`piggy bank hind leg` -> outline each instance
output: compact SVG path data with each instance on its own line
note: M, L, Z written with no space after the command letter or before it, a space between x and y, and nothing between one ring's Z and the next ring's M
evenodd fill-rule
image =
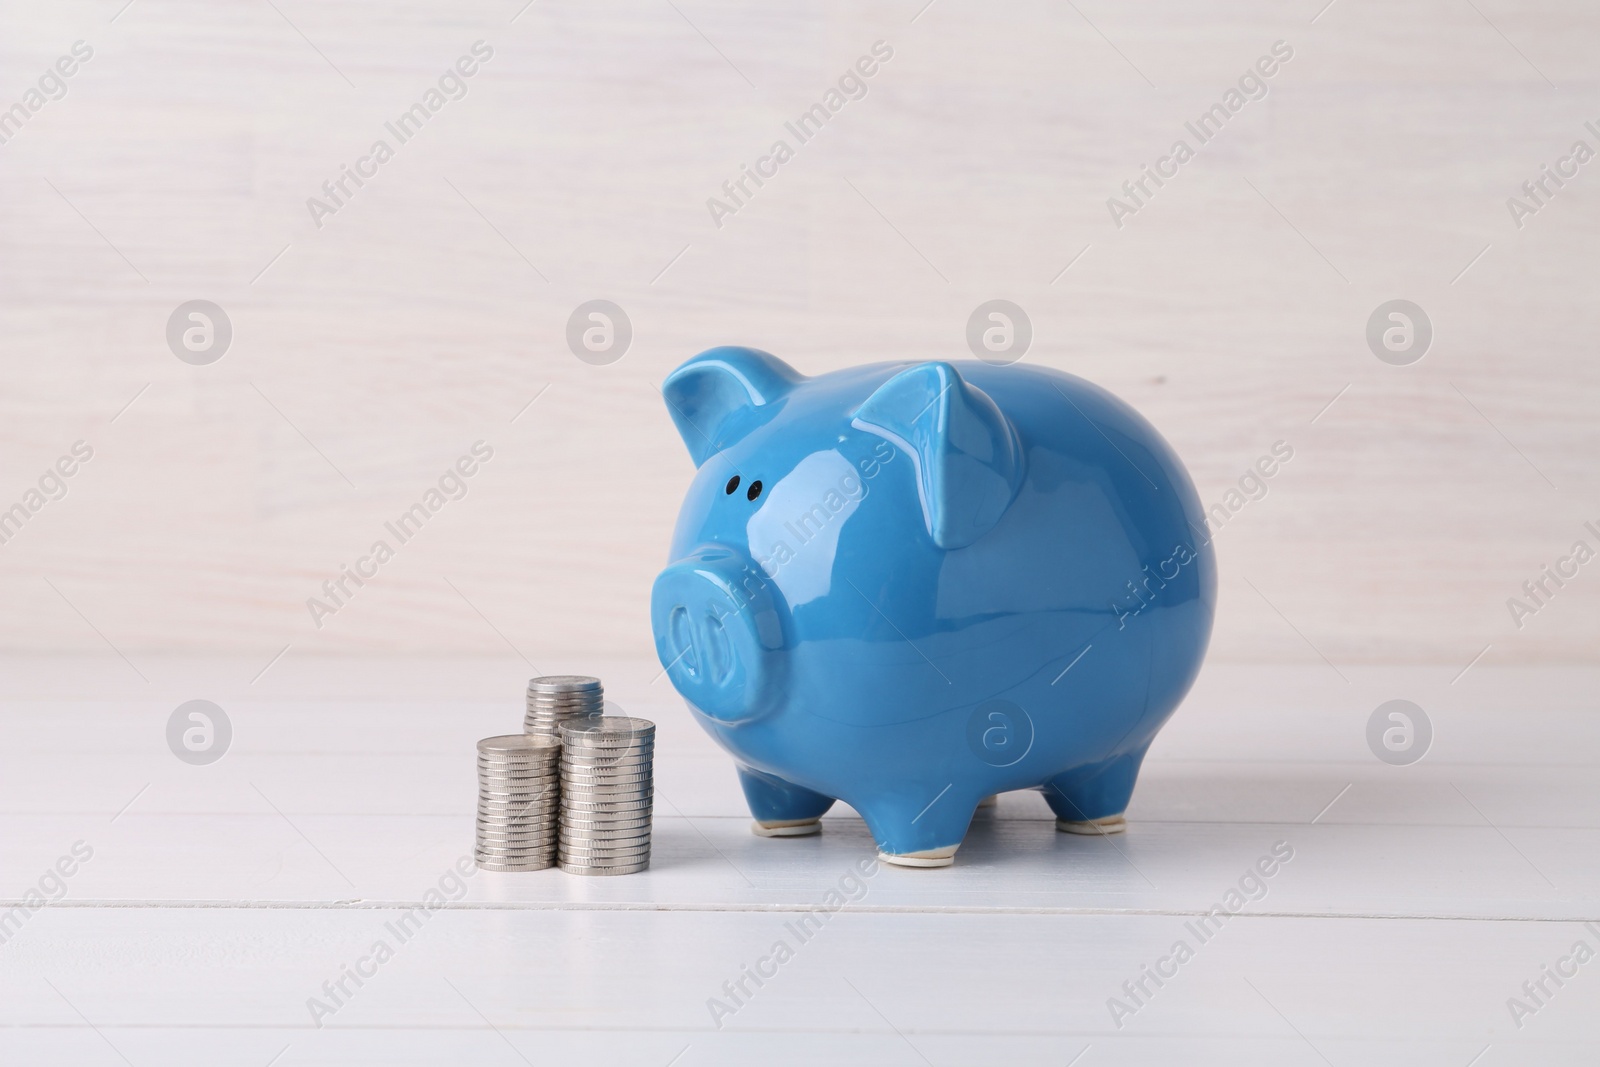
M751 830L759 836L770 837L806 836L820 832L820 817L834 804L834 799L803 788L766 773L740 767L738 771L741 784L754 819Z
M1143 749L1098 763L1077 768L1054 777L1040 788L1057 818L1056 827L1061 832L1089 835L1119 833L1126 829L1125 811L1131 797L1144 754Z
M950 786L928 802L921 797L882 798L876 801L865 801L857 806L875 840L881 861L903 867L934 868L952 866L955 854L966 834L980 800L979 796L958 797Z

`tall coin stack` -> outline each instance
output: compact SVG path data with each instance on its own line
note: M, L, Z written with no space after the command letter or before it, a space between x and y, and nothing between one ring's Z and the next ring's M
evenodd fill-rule
M588 875L619 875L640 872L649 865L653 800L653 749L655 725L647 720L619 715L564 722L560 728L559 864L567 872Z
M591 676L558 675L532 678L528 684L524 732L556 738L560 724L575 717L601 715L603 708L603 692L600 680Z
M479 870L507 872L532 871L554 866L557 848L561 745L555 739L523 733L491 737L478 741L478 793L475 859Z

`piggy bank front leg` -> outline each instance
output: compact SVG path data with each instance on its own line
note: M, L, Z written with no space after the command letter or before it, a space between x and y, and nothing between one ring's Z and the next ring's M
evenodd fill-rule
M789 837L816 834L820 829L820 817L834 804L834 799L797 786L773 775L739 766L738 774L749 807L754 818L752 829L757 835L767 837Z
M1080 767L1056 776L1041 787L1046 800L1057 817L1056 828L1063 832L1087 835L1118 833L1126 829L1125 811L1130 800L1145 751L1141 749L1102 762Z
M942 792L936 789L862 799L859 804L853 801L873 836L882 861L900 866L929 868L950 866L969 827L982 795L958 795L958 787L951 785Z

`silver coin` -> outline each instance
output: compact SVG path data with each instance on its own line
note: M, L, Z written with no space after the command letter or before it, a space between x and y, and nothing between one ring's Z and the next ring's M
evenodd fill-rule
M650 765L653 761L653 751L618 751L596 755L588 751L568 750L558 765L562 767L604 767L638 765Z
M520 823L502 823L480 820L475 823L476 833L493 836L534 836L553 835L558 832L559 823L554 819L544 819L536 822Z
M546 796L553 797L559 795L559 783L554 780L546 782L522 783L479 783L478 796L537 798Z
M477 801L477 809L480 813L493 812L497 814L516 813L525 813L531 815L558 810L560 805L560 799L553 792L549 795L529 798L507 798L478 796Z
M600 756L572 751L558 765L564 769L573 769L608 770L612 768L648 768L653 765L654 756L652 752L620 752Z
M557 863L544 860L533 862L526 862L504 863L494 860L481 858L476 858L476 865L479 870L495 873L522 873L549 869L557 867Z
M560 858L553 847L525 850L506 850L489 848L479 845L474 849L474 857L480 860L488 859L503 862L547 862Z
M560 850L557 858L562 864L609 865L630 864L648 860L651 851L647 847L642 849L616 852L595 852Z
M580 742L587 740L597 741L611 739L654 737L655 724L649 720L627 716L602 716L595 723L578 725L570 724L566 725L563 732L572 732Z
M616 827L620 828L630 823L649 822L652 818L652 812L648 807L605 812L563 811L558 814L557 823L565 823L576 829Z
M602 688L600 679L594 676L574 675L549 675L532 677L528 683L529 691L552 692L597 691Z
M653 785L648 781L641 783L625 784L583 785L569 783L562 796L563 800L570 798L574 803L640 800L653 798Z
M583 866L574 864L560 864L561 869L568 874L583 876L616 876L640 873L648 869L649 863L647 859L645 862L618 868L610 868Z
M562 753L558 752L543 753L537 757L508 757L495 752L479 752L478 757L478 766L485 766L502 771L532 771L536 769L562 765ZM534 737L534 741L546 741L553 745L558 745L561 741L550 741L549 737ZM533 734L517 734L521 737L533 737Z
M502 771L479 767L477 777L480 784L496 784L535 785L559 780L559 768Z
M562 739L563 744L569 744L576 749L630 747L628 746L651 747L654 743L653 727L649 732L614 727L612 723L625 717L600 715L568 718L561 723L563 730L573 736Z
M653 773L647 769L642 771L632 771L612 773L598 773L576 772L564 775L561 780L563 786L585 788L596 786L625 786L642 788L653 783Z
M475 840L482 844L491 844L499 848L553 846L557 841L559 835L555 826L534 831L525 832L514 830L499 831L492 829L478 828L475 833Z
M516 774L528 774L545 773L560 766L560 758L553 757L531 760L502 759L498 757L479 755L477 765L480 769L499 773ZM550 740L545 737L540 740Z
M552 810L528 815L495 811L480 811L476 818L476 825L481 828L506 831L517 830L529 832L557 824L557 811Z
M646 818L631 818L614 822L586 822L573 823L562 820L558 822L561 832L576 837L615 837L648 835L651 831L651 822Z
M480 790L490 790L516 792L537 792L543 790L555 791L559 786L559 776L547 776L539 778L512 778L480 777L478 784Z
M529 812L519 808L504 808L484 807L477 812L477 820L480 825L491 826L513 825L520 826L537 826L555 822L559 809L552 808Z
M649 863L651 856L643 855L621 858L614 861L607 860L597 861L582 857L557 857L558 864L564 869L576 871L633 870L641 869Z
M636 846L648 845L652 838L652 831L648 826L614 830L592 831L563 826L560 829L559 841L560 845L578 848L616 848L629 845Z
M653 805L653 796L649 794L643 795L623 795L609 798L589 797L578 794L569 794L561 798L560 810L575 813L584 812L598 814L608 814L632 811L649 811Z
M612 832L584 833L569 831L563 833L560 840L561 847L566 848L611 851L625 850L630 848L647 847L651 838L650 828L637 828Z
M475 840L478 844L491 846L502 849L552 847L557 843L558 836L554 827L541 834L522 834L514 833L496 834L480 829L475 835Z
M531 758L537 753L549 753L553 747L548 739L531 737L524 733L491 736L477 741L477 750L481 753L498 755L503 754L525 754Z
M477 808L480 811L493 811L497 813L511 813L526 812L530 815L559 809L559 802L554 795L547 797L504 798L479 796Z
M611 829L628 829L636 826L649 827L653 821L650 813L643 813L621 817L598 817L569 812L561 812L558 817L559 824L563 827L570 827L576 831Z
M501 841L477 841L472 848L479 856L496 856L506 859L523 856L532 857L555 852L555 841L535 841L526 845L507 845Z
M577 838L570 835L563 835L558 842L558 846L564 853L573 854L588 852L601 853L620 853L648 849L651 844L651 837L648 830L637 836L609 838Z
M569 750L558 765L563 768L598 768L602 769L615 767L650 766L653 762L653 752L631 752L594 756L588 753Z
M510 845L492 842L475 842L474 851L476 855L493 857L499 859L530 858L538 858L556 854L558 849L554 842L526 845Z
M480 823L475 826L475 834L480 838L497 839L524 838L528 839L541 838L554 838L560 835L560 824L553 822L529 825Z

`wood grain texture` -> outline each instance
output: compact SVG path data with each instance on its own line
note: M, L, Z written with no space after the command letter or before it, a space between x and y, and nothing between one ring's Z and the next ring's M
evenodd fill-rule
M535 3L214 5L144 1L0 6L0 105L10 105L77 39L96 54L0 151L0 507L11 504L77 439L92 443L96 458L0 552L0 646L15 651L207 652L239 655L393 653L553 656L649 654L647 599L690 468L653 387L679 361L718 342L755 343L810 373L876 359L963 358L970 310L997 295L1022 304L1036 329L1028 359L1091 377L1134 403L1173 441L1211 505L1278 439L1293 445L1295 459L1218 533L1223 587L1214 655L1233 660L1447 663L1586 661L1600 657L1600 571L1585 570L1519 630L1505 602L1600 519L1595 473L1597 164L1589 164L1518 230L1505 202L1600 119L1600 12L1575 0L1532 3L1229 3L932 4ZM477 439L496 457L348 606L317 629L305 603ZM719 229L705 204L878 39L895 49L868 87ZM1119 230L1105 204L1280 39L1295 53L1253 102ZM495 54L452 100L320 229L305 205L480 38ZM1372 309L1399 296L1423 305L1437 332L1427 358L1409 368L1380 364L1362 339ZM623 305L636 331L625 359L593 368L567 352L563 328L575 305L599 296ZM208 368L180 364L163 341L167 315L196 297L219 302L235 326L231 351Z
M953 867L937 871L882 868L855 883L841 883L874 849L859 817L840 806L813 839L756 838L730 763L643 661L603 664L609 696L657 723L655 848L649 872L622 878L477 873L445 886L450 899L401 944L392 930L471 846L474 795L472 740L517 724L517 662L292 660L251 686L220 671L203 681L233 720L234 744L217 764L194 768L168 753L161 734L173 699L127 699L126 667L114 661L37 657L5 672L23 694L0 701L9 762L0 781L0 917L78 840L93 849L48 906L0 930L0 1055L10 1062L285 1064L600 1062L934 1064L1322 1064L1590 1064L1600 1035L1600 988L1590 960L1518 1024L1506 1003L1581 940L1600 944L1600 718L1593 713L1597 669L1480 666L1456 685L1427 667L1355 667L1349 690L1324 666L1212 666L1151 751L1122 837L1061 835L1036 792L1009 793L975 821ZM1432 717L1436 740L1422 761L1399 768L1373 758L1362 729L1376 698L1407 693ZM1189 929L1276 846L1293 852L1202 945ZM1183 938L1195 954L1130 1016L1113 1017L1107 1004ZM314 1017L307 1004L384 939L394 953L328 1017ZM794 955L728 1018L708 1006L784 938ZM787 929L841 888L851 899L803 944ZM151 663L152 679L204 676Z

